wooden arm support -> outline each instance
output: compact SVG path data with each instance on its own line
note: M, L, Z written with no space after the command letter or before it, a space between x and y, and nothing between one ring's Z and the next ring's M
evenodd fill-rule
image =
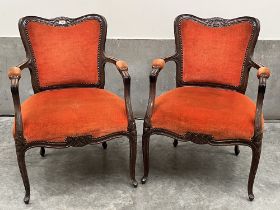
M16 137L15 135L16 143L17 144L24 144L24 142L22 142L23 132L23 127L21 111L21 106L19 94L19 81L21 77L21 70L28 67L30 60L27 60L15 67L13 67L9 68L8 72L8 76L11 81L11 90L13 99L15 114L15 125L16 133L15 131Z
M257 76L259 80L258 91L256 106L255 119L255 136L260 134L263 132L262 129L262 113L263 101L265 93L266 87L266 82L268 78L269 78L271 74L269 68L265 67L263 67L260 65L253 62L252 61L254 69L255 68L258 69Z
M126 62L125 61L116 59L117 58L109 57L105 56L105 62L108 62L114 64L121 75L123 79L124 89L124 97L126 108L127 115L128 119L128 131L135 130L135 122L132 110L130 92L130 86L131 80L130 76L128 72L128 66Z
M177 54L175 54L175 55L161 59L154 59L152 63L152 70L150 74L150 87L148 104L146 113L144 121L144 127L146 128L151 127L151 118L153 110L156 93L156 86L157 78L160 72L164 67L167 62L172 61L177 61Z

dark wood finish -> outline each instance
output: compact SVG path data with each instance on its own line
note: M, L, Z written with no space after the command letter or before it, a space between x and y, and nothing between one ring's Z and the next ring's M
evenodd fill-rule
M231 89L233 91L237 91L244 94L247 86L249 71L252 67L257 69L261 67L261 66L252 61L252 57L253 53L260 29L259 22L257 19L250 17L242 17L230 20L219 18L202 19L191 15L180 15L175 19L174 28L176 49L176 53L172 56L163 59L165 62L174 61L176 64L176 81L177 87L186 86L208 86L227 89ZM239 87L210 83L194 83L184 82L182 78L182 48L180 27L181 21L186 19L191 19L195 21L208 26L209 27L224 27L245 21L249 21L252 25L253 29L250 42L245 56L241 78L241 84ZM146 183L149 171L149 144L150 136L154 134L167 136L174 139L174 145L176 148L178 140L186 142L190 141L197 144L207 144L215 146L235 146L235 154L239 155L239 149L238 145L249 146L252 150L252 161L248 183L248 195L250 200L254 200L253 185L258 166L260 156L263 133L261 125L263 100L265 92L267 78L261 76L259 80L258 94L256 106L256 110L254 130L254 135L250 141L239 139L226 139L217 141L211 136L203 134L187 132L185 135L180 135L165 129L154 128L151 123L151 118L153 111L154 104L156 93L156 86L157 78L161 70L160 68L153 68L150 74L150 89L148 105L144 121L143 138L142 146L144 167L144 175L141 181L143 184Z
M40 149L40 154L43 158L45 155L45 149L46 148L42 147Z
M106 150L107 148L107 144L108 143L104 142L102 144L103 149Z
M105 56L104 52L105 48L106 34L107 26L105 18L99 15L91 14L74 19L66 17L60 17L52 19L48 19L32 16L22 18L19 22L19 28L21 36L26 52L27 60L17 66L22 70L25 68L29 68L31 74L32 84L35 94L41 91L72 87L81 87L104 88L105 82L105 71L104 73L105 64L109 62L116 65L117 59ZM30 43L26 26L29 21L34 21L54 26L65 27L77 24L89 19L94 19L100 21L101 29L98 51L98 76L99 80L97 84L83 84L63 85L44 87L39 87L38 73L35 58L32 52L32 47ZM130 91L130 76L128 72L129 71L119 70L123 80L124 86L124 97L128 122L128 126L127 131L117 132L104 136L96 138L90 135L85 136L67 137L64 142L60 142L36 141L28 144L23 133L23 127L21 111L21 106L19 94L19 83L20 77L11 77L11 89L15 111L15 136L14 136L19 167L26 192L24 199L24 203L28 204L30 199L30 186L25 163L25 151L34 147L41 147L40 153L43 157L45 154L45 148L56 148L81 147L90 144L102 144L105 150L107 146L106 141L108 141L120 137L125 136L129 139L130 149L130 174L132 185L137 188L137 182L135 178L136 147L137 143L136 127L131 106Z

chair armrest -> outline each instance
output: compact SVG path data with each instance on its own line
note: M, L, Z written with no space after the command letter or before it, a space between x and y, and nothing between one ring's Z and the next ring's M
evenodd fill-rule
M105 57L105 62L108 62L114 64L121 75L123 80L124 88L124 97L126 108L127 115L128 119L128 130L131 131L135 130L136 127L134 118L131 104L130 87L131 80L130 76L128 72L128 66L126 62L122 60L119 60L115 58L111 57Z
M8 72L8 76L11 82L11 90L13 99L15 114L15 131L16 136L15 136L17 140L16 143L20 143L23 144L23 142L21 142L21 140L23 136L23 127L21 111L21 107L19 93L19 81L21 77L21 71L29 65L29 59L21 64L17 65L18 66L9 68Z
M152 70L149 77L150 82L149 97L147 109L144 121L144 127L147 128L151 127L151 120L154 104L156 93L156 86L157 78L160 72L164 67L167 62L172 61L176 61L177 59L177 54L175 54L175 55L161 59L154 59L152 63Z
M256 105L255 122L255 136L261 134L262 132L262 113L263 101L265 93L266 87L266 82L267 80L270 76L270 72L269 68L265 67L262 66L252 61L251 64L254 68L258 69L257 74L257 78L259 79L258 92Z

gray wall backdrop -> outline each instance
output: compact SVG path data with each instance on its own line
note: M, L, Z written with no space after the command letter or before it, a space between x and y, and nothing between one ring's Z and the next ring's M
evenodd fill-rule
M129 71L132 78L132 104L136 118L143 118L147 104L149 89L149 73L151 69L151 63L154 58L168 56L173 54L175 50L174 40L136 40L117 39L113 40L107 40L106 49L107 54L127 61L129 67ZM276 119L280 119L280 111L279 107L280 103L280 82L278 82L280 75L279 67L280 65L280 41L259 40L256 48L254 58L255 61L271 68L272 76L268 81L266 94L264 102L264 111L265 119L271 120ZM0 40L0 115L9 115L13 114L13 108L12 99L10 91L10 83L7 77L7 68L16 65L25 59L25 52L19 37L2 37ZM169 62L161 73L158 80L157 95L162 93L175 87L175 63ZM123 89L122 80L119 74L111 64L108 64L105 71L106 75L106 83L105 88L110 90L121 96L123 95ZM33 94L31 86L29 71L25 69L20 84L20 90L21 100L23 101L29 96ZM254 101L256 99L258 80L256 76L256 70L252 69L250 73L249 85L246 94L250 96Z

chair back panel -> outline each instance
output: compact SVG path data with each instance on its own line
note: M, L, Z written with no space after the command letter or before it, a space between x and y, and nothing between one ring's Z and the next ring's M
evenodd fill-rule
M101 39L104 28L102 26L103 19L98 16L89 16L91 15L76 19L60 18L49 20L43 19L36 17L26 17L19 21L24 23L19 26L24 28L22 35L23 40L26 44L32 61L32 73L36 80L34 85L40 89L47 89L53 87L83 85L99 85L102 79L100 73L100 51L102 51L101 55L103 55Z
M241 18L229 20L219 18L207 19L202 19L191 16L180 16L175 21L175 33L178 45L178 49L180 56L180 82L186 84L211 84L221 86L227 86L234 89L241 90L246 89L248 77L249 67L248 63L255 45L258 32L258 20L251 18ZM176 35L176 27L178 27L178 32Z

